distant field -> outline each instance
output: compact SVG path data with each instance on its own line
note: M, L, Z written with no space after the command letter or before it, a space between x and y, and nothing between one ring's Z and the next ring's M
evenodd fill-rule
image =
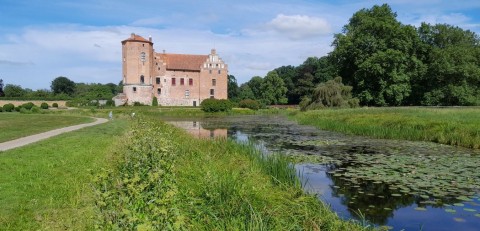
M480 149L480 107L444 108L433 108L403 107L401 108L370 108L348 109L329 109L304 112L292 113L293 118L302 124L312 125L322 129L336 131L349 134L368 136L379 138L413 140L430 141L438 143Z
M3 142L39 133L63 127L73 125L85 123L95 121L91 118L87 117L65 115L43 114L31 114L9 113L0 113L0 142Z

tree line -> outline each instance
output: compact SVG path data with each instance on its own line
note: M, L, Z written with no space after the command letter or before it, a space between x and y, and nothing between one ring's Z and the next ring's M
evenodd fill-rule
M113 83L102 84L98 83L77 83L63 76L61 76L54 79L51 83L50 89L44 89L34 90L27 88L22 88L21 86L12 84L6 84L4 87L2 82L3 91L2 92L4 97L15 99L32 99L30 100L39 99L46 100L50 99L65 100L73 100L71 99L81 100L88 102L94 100L111 100L117 93L122 92L123 87L121 81L118 85Z
M351 95L363 106L407 106L411 105L446 106L459 105L463 106L480 105L480 37L471 31L447 24L434 24L422 23L418 28L400 23L397 19L397 14L386 4L380 6L376 5L369 9L361 9L350 18L348 24L343 27L342 33L335 34L332 44L334 50L324 57L309 57L300 66L283 66L270 71L264 79L256 75L249 81L239 86L236 83L234 76L229 76L229 98L237 101L248 98L261 101L266 104L298 104L302 101L328 102L333 100L316 98L327 94L319 94L317 89L321 83L323 88L329 87L335 89L351 89ZM337 77L341 77L341 83ZM344 96L350 93L345 92Z

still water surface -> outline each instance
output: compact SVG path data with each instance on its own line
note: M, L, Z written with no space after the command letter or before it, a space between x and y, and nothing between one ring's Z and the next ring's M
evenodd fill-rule
M183 128L193 135L206 138L213 137L231 138L240 142L251 141L259 148L268 153L281 153L289 155L297 162L296 167L307 191L316 194L318 198L328 204L341 218L364 220L375 226L386 226L394 230L480 230L480 173L476 170L480 163L480 151L424 142L417 142L375 139L345 135L339 133L321 130L308 126L299 125L281 116L234 116L236 117L177 119L170 118L164 119L170 123Z

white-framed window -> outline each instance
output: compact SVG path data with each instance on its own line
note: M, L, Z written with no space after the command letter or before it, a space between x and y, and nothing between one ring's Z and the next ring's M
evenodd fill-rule
M190 95L190 94L189 90L185 90L185 97L187 97L187 99Z

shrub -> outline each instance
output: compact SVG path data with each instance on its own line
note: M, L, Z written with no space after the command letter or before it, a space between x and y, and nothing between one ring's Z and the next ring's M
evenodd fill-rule
M158 106L158 101L157 97L153 97L152 104L152 106Z
M19 106L14 108L15 111L20 112L23 107L21 105Z
M231 110L233 106L231 102L229 100L223 99L204 99L200 105L202 110L206 112L226 112Z
M14 110L15 106L13 104L9 103L7 105L6 103L3 107L3 110L6 112L12 112Z
M242 100L238 103L239 107L244 108L248 108L253 110L257 110L260 109L261 105L258 101L250 99L244 99L246 100Z
M17 107L20 109L18 111L23 114L30 114L31 112L31 111L23 107Z
M134 102L133 106L148 106L144 104L139 102Z
M3 110L3 107L0 107L0 112L4 111Z
M36 106L32 107L30 111L33 113L37 113L41 112L40 108Z
M29 110L35 105L31 102L27 102L29 103L25 103L20 106L24 108L28 110Z
M54 103L53 102L52 107L58 108L58 104L56 103Z
M108 99L106 103L106 106L115 106L115 102L111 99Z
M41 106L39 106L43 109L48 109L49 107L49 105L45 102L41 103Z

